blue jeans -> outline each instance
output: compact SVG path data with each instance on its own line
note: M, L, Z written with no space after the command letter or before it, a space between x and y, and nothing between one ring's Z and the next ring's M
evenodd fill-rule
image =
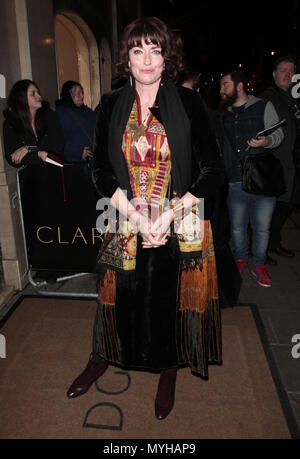
M231 234L234 254L235 258L243 258L248 262L248 236L247 232L249 223L252 231L252 262L253 266L258 266L265 263L269 239L269 232L272 216L276 203L276 197L269 197L250 194L242 190L240 181L237 183L229 183L229 190L227 202L229 213L231 229Z

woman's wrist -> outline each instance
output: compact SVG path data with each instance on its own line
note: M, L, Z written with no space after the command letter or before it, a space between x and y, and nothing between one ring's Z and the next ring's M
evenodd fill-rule
M138 211L137 212L134 208L133 210L129 210L127 213L127 216L130 222L134 224L134 225L138 227L140 223L141 217L141 216Z
M183 219L187 212L188 211L198 204L200 200L191 194L186 192L185 196L184 196L179 199L173 204L169 207L172 208L172 209L174 213L174 217L176 220Z
M182 200L178 200L175 204L170 206L171 215L172 221L180 219L182 219L184 215L184 204Z
M39 158L43 160L44 161L45 161L48 155L48 153L44 151L38 151L38 154Z
M172 204L169 209L170 219L171 224L175 219L175 212L174 207Z

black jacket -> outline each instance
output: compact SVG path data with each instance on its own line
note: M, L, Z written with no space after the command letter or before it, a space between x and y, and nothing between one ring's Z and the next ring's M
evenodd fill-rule
M291 109L291 103L295 102L290 93L281 89L274 84L261 93L259 96L266 101L271 101L273 104L278 114L280 120L282 119L286 119L287 123L283 126L284 138L280 145L272 151L280 160L284 170L285 184L286 182L287 192L278 198L280 201L289 202L291 201L293 192L295 175L295 168L293 156L294 146L296 138L297 127L296 122Z
M188 191L198 198L204 198L205 218L211 218L215 197L221 182L221 166L218 148L212 126L202 101L200 97L193 91L178 85L177 90L190 123L191 135L191 149L192 155L191 162L192 166L191 182ZM102 98L98 113L95 133L94 162L93 177L96 188L100 195L106 197L111 197L119 186L114 167L110 162L108 151L108 138L109 126L113 110L116 102L123 88L105 94ZM162 123L159 107L155 109L155 116Z
M60 157L62 159L63 157L64 141L62 129L58 118L55 112L47 108L42 108L39 110L44 110L45 120L45 127L44 134L37 139L35 137L32 133L23 130L20 126L20 124L10 111L6 110L4 114L6 119L4 120L3 127L3 133L5 157L9 164L14 167L19 167L23 165L34 164L42 164L43 162L38 155L38 151L45 151ZM11 160L11 156L16 150L23 146L37 146L37 151L30 151L25 155L20 164L14 164Z

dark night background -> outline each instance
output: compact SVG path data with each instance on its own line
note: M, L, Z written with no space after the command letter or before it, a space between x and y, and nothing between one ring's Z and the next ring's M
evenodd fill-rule
M175 0L171 1L159 0L142 1L144 15L156 15L165 20L174 30L178 29L183 40L186 61L191 69L202 73L202 90L218 91L220 74L226 71L234 69L242 69L248 76L255 94L268 85L272 80L272 70L273 62L281 55L292 55L298 61L299 53L300 13L299 2L294 0L281 2L261 1L238 1L216 2L211 0L191 1Z
M201 73L201 91L205 92L218 93L218 83L221 73L234 69L242 69L248 76L253 93L257 93L269 84L272 80L272 64L279 56L290 55L296 59L299 73L300 43L300 9L298 0L286 0L280 3L260 0L216 2L212 0L141 0L139 8L136 1L128 0L117 0L118 18L118 30L120 35L125 25L137 17L139 12L144 16L156 16L165 21L171 28L179 33L183 40L184 46L185 61L190 69ZM54 0L54 10L69 7L80 14L90 25L96 37L99 42L102 35L111 36L111 25L110 2L103 0Z
M299 17L298 1L285 1L281 3L279 8L277 3L261 1L238 1L216 2L207 0L189 1L175 0L171 1L161 0L151 0L151 2L142 1L144 15L153 14L159 16L174 28L179 28L186 47L186 54L190 62L194 65L208 66L213 70L219 70L228 65L249 64L269 65L272 50L278 55L296 53L299 45Z

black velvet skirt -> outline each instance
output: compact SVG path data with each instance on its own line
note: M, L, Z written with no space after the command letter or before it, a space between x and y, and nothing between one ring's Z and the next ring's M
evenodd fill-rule
M221 327L217 283L217 275L211 228L207 222L206 236L203 240L201 265L197 268L186 270L181 259L176 237L171 237L165 246L155 249L143 249L139 235L137 241L136 270L129 273L108 270L99 274L99 296L103 301L99 300L94 324L93 343L93 355L125 368L153 370L189 365L192 372L208 379L208 363L222 363Z
M165 368L175 367L179 365L177 347L176 332L177 322L177 298L179 271L179 257L176 238L170 238L165 246L154 249L142 249L140 236L138 242L136 262L136 269L133 281L124 283L123 274L116 273L116 297L115 306L110 310L100 303L95 318L93 342L93 353L125 367L140 368L152 370L159 370Z

